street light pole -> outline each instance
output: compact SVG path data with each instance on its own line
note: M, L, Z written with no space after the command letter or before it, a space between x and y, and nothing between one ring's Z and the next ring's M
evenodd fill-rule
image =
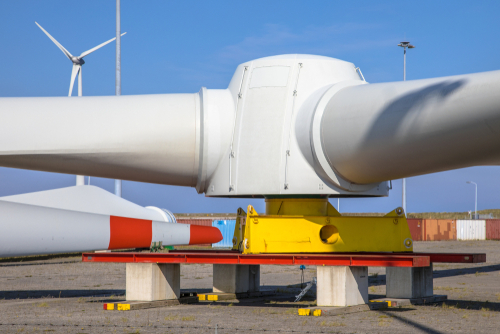
M115 89L115 95L120 97L121 93L121 38L120 5L120 0L116 0L116 66ZM115 195L121 197L122 193L122 181L118 179L115 179L115 185L114 189Z
M469 184L474 184L475 186L475 219L477 219L478 218L477 213L477 183L470 181L465 182Z
M403 80L406 81L406 49L409 48L407 49L415 48L415 46L410 44L410 42L401 42L401 43L397 45L404 48L404 67ZM406 216L407 211L406 200L406 178L402 178L402 202L403 210Z
M406 81L406 46L404 46L404 67L403 80Z

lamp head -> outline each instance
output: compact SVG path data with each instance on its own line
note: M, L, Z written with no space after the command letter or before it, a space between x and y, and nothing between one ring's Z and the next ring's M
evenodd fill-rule
M399 44L398 45L398 46L406 48L407 46L410 50L410 48L415 48L415 46L410 44L410 42L404 41Z

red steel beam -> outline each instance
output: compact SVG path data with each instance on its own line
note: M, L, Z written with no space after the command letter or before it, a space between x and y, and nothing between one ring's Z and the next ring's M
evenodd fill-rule
M482 263L486 262L486 254L482 253L454 253L456 254L450 253L416 253L416 254L425 256L429 256L432 263Z
M486 253L422 253L413 253L367 253L365 254L380 255L386 255L390 254L395 255L409 255L409 254L421 256L430 256L430 263L482 263L486 262ZM339 254L338 252L334 254Z
M425 267L430 265L430 257L412 254L366 254L362 253L354 254L261 254L251 255L241 254L237 252L188 252L154 253L120 253L116 252L112 253L83 253L82 258L83 262L111 262L134 263L193 263L216 264L248 264L271 265L303 265L352 266L395 267Z
M482 263L486 262L486 253L417 253L413 252L391 253L340 253L321 253L327 255L364 255L362 254L371 255L399 255L404 256L409 255L426 256L430 256L430 263ZM227 250L170 250L169 253L204 253L211 252L209 253L228 254L241 254L237 251ZM312 255L317 255L317 253L309 253Z

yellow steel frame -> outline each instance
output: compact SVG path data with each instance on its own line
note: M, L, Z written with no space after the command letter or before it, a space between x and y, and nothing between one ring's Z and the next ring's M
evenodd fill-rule
M237 221L233 241L233 249L239 250L245 254L274 253L317 253L340 252L413 252L413 243L407 222L402 209L398 208L384 216L343 216L325 199L266 199L266 215L259 215L250 204L246 214L242 208L238 209Z

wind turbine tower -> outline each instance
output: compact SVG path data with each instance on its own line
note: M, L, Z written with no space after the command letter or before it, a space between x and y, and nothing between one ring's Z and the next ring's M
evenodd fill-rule
M73 88L76 77L78 74L78 96L82 96L82 65L85 64L84 57L106 45L114 41L116 37L109 40L97 46L82 53L78 56L74 56L68 51L53 37L40 25L36 22L35 22L38 27L47 35L66 56L73 64L71 76L68 96L72 95ZM86 179L81 175L76 175L76 185L84 185L85 183L84 179ZM122 36L126 34L126 32L120 35Z

